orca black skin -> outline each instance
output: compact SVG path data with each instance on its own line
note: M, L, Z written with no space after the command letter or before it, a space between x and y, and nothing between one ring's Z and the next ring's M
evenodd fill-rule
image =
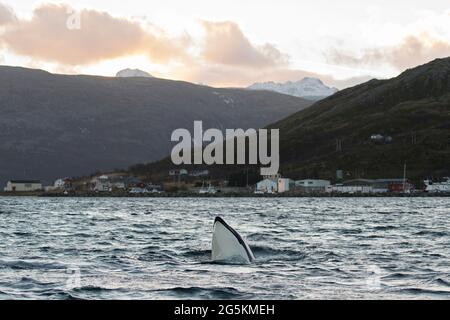
M249 250L246 244L242 238L237 231L236 231L224 221L221 217L217 216L215 219L214 224L217 222L219 222L225 227L236 237L238 241L244 248L247 254L248 258L250 262L254 260L254 259L253 255L249 252Z

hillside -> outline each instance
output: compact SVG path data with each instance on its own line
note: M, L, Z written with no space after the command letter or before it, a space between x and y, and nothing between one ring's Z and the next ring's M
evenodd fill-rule
M173 145L170 141L171 132L178 127L192 130L193 120L203 120L205 128L260 128L283 118L310 105L309 101L272 92L237 89L220 89L183 82L151 78L112 78L88 76L58 75L39 70L10 67L0 67L0 170L0 186L10 179L42 179L48 182L59 177L85 175L97 170L108 170L127 167L135 163L156 161L168 155Z
M297 177L314 176L327 178L334 177L336 168L344 170L348 178L363 177L401 177L403 173L403 164L407 163L407 176L417 180L427 176L440 176L450 174L450 58L435 60L427 64L406 71L397 77L389 80L374 80L342 91L312 106L270 126L281 130L280 152L283 173L288 176ZM374 133L392 137L392 143L380 143L369 139Z
M341 91L267 127L280 129L280 150L281 172L284 176L295 179L310 178L322 178L336 180L336 170L344 170L344 179L363 178L402 178L405 162L407 166L407 177L419 184L424 177L441 177L450 175L450 58L435 60L427 64L406 71L397 77L389 80L374 80ZM244 166L216 166L210 168L214 177L226 178L232 182L244 183L247 170ZM144 173L156 175L171 166L170 159L145 166L133 167L135 173ZM254 183L259 179L257 166L249 169L250 183ZM374 136L380 135L387 139L382 141L370 139Z

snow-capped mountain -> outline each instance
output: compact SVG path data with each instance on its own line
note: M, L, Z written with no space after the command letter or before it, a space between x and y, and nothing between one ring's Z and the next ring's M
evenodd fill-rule
M256 83L248 87L248 89L255 90L266 90L273 91L294 96L300 97L312 100L319 100L329 96L337 92L338 89L324 85L320 79L307 77L303 79L295 82L290 81L283 83L268 82L260 83Z
M119 71L116 75L116 77L151 77L153 76L144 71L137 69L126 69Z

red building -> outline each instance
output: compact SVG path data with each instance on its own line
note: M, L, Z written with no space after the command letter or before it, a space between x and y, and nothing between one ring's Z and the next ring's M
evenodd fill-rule
M408 181L403 182L403 181L399 182L393 182L389 184L388 188L390 192L399 193L408 193L414 190L414 185Z

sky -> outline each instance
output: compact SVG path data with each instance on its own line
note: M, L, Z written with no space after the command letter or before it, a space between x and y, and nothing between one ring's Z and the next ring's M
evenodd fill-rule
M144 0L91 0L67 1L0 0L0 64L43 69L55 73L113 76L121 69L137 68L162 78L181 80L221 87L225 86L242 87L256 82L273 81L279 82L299 80L306 76L318 77L328 85L341 89L374 78L389 78L397 75L406 69L439 58L450 56L450 2L446 0L395 0L346 0L334 1L316 0L312 1L292 0L230 0L225 1L207 0Z

